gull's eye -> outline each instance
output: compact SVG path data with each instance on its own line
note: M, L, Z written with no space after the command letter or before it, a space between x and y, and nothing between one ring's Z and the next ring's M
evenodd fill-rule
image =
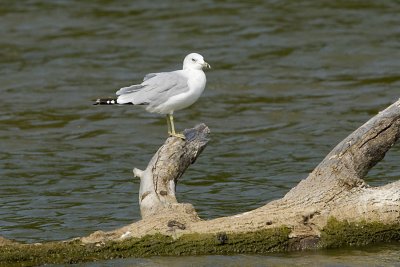
M192 58L192 62L196 62L197 60L194 58Z

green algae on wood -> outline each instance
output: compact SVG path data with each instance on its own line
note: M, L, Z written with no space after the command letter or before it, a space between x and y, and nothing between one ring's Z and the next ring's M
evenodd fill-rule
M301 242L310 237L291 239L289 237L291 230L286 227L282 227L271 229L266 229L253 232L239 233L197 234L186 234L177 239L159 234L145 236L141 238L133 238L122 241L111 241L103 243L83 244L79 241L59 242L51 242L40 244L26 244L14 243L0 246L0 266L26 266L46 264L75 263L118 258L158 256L203 255L261 254L311 248L333 248L347 246L359 246L379 242L400 241L400 224L385 224L377 222L354 222L340 221L331 217L321 233L320 239L316 237L311 237L319 240L315 246L298 246Z
M133 238L118 242L112 241L104 243L90 244L83 244L77 241L69 242L52 242L40 244L19 244L7 245L0 247L0 264L14 265L19 266L62 263L73 263L112 259L117 258L159 256L196 255L227 254L249 254L288 251L290 230L284 226L279 228L262 230L254 232L242 233L194 234L190 234L184 235L175 240L171 237L159 234L149 235L142 238Z
M359 246L382 242L400 241L400 222L396 224L386 224L379 222L370 222L362 221L356 222L340 221L335 218L330 218L327 224L321 232L321 246L328 248L336 248L346 246Z

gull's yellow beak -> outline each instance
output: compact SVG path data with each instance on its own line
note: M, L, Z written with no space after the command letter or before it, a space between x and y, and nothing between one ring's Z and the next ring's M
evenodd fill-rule
M205 61L202 65L203 68L206 68L211 69L211 66L206 62Z

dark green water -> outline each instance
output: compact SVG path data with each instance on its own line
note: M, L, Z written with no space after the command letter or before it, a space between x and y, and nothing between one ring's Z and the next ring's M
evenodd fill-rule
M182 130L204 121L212 130L212 140L195 165L191 166L178 186L179 201L193 203L204 219L234 214L253 209L282 196L308 174L338 142L376 113L398 99L400 94L400 3L396 1L232 1L198 1L194 2L168 1L76 1L70 0L14 1L0 0L0 7L0 204L0 236L28 242L58 240L85 235L97 230L111 230L139 219L138 195L139 181L132 176L132 167L144 168L153 154L166 138L166 125L164 116L149 114L136 107L92 107L90 100L99 96L112 96L118 88L139 82L146 73L179 69L185 55L195 51L201 53L214 69L207 72L207 90L194 106L176 113L176 127ZM400 179L400 151L397 145L366 178L371 185L381 185Z
M312 266L335 267L351 266L356 267L377 266L396 267L400 266L400 254L398 251L398 246L385 244L373 248L353 249L344 249L300 252L276 254L271 254L267 256L259 255L240 255L224 256L214 255L210 256L172 257L155 257L140 259L120 259L109 261L103 261L92 263L77 264L76 266L83 267L95 267L99 266L103 267L114 266L123 267L127 266L180 267L213 267L218 266L241 267L268 267L301 266L308 267Z

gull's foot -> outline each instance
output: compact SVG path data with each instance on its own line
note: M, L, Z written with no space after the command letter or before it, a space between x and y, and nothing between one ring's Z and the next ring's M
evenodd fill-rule
M180 138L180 139L184 140L186 139L184 135L180 133L172 132L174 133L170 132L169 133L168 132L169 136L174 137Z

